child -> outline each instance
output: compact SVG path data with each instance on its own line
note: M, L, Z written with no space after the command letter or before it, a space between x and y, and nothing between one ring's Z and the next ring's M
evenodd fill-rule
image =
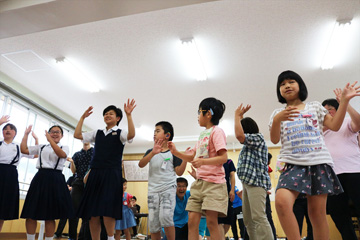
M173 216L175 207L176 185L176 175L181 176L185 170L186 166L186 162L172 155L168 147L168 141L173 140L174 132L172 125L168 122L162 121L155 124L154 139L154 147L146 152L144 156L139 163L139 167L143 168L149 163L148 197L149 217L149 227L151 235L151 239L156 240L161 240L161 227L164 227L166 236L168 240L175 240L175 230Z
M69 150L68 146L63 146L60 142L63 136L63 129L57 125L53 125L45 134L49 144L45 145L28 146L27 144L28 136L31 131L32 126L29 126L25 131L25 133L21 143L21 152L25 154L29 154L33 155L38 154L39 156L36 168L39 169L32 180L26 197L21 215L21 218L26 218L26 222L27 240L35 240L35 233L37 226L37 220L45 220L45 240L49 240L53 239L55 228L55 219L65 219L72 218L74 215L71 197L62 172Z
M191 196L188 201L186 209L189 213L189 239L198 239L199 233L199 224L201 215L206 215L207 224L212 239L220 239L224 237L220 235L218 224L218 217L225 217L227 213L228 197L224 170L223 165L227 160L226 137L224 131L217 126L225 110L225 104L216 98L206 98L200 103L198 113L198 122L201 127L205 127L204 131L200 133L199 139L196 145L193 149L189 149L184 153L179 152L176 148L174 143L170 142L168 144L169 148L174 155L186 161L191 162L194 167L197 168L197 179L192 185L190 190Z
M94 155L90 164L91 171L89 172L83 197L78 212L78 216L82 218L89 219L91 235L93 240L100 240L100 233L101 229L100 216L103 216L104 222L109 240L114 240L115 219L121 219L122 215L122 193L123 189L122 184L122 156L125 143L135 137L135 130L131 113L136 106L135 99L129 100L124 105L124 110L126 114L128 122L128 132L118 128L118 125L122 118L122 110L112 105L104 109L103 113L106 129L92 131L87 133L82 133L82 126L85 119L92 114L93 107L89 107L80 118L74 133L74 137L85 142L95 143Z
M13 124L9 123L3 127L3 141L0 141L0 208L0 233L5 220L9 220L18 219L19 215L19 188L17 167L19 164L21 157L23 157L20 152L19 144L14 143L13 140L18 132L16 128ZM0 118L0 125L9 122L9 116L5 115ZM37 138L33 133L37 145Z
M328 195L338 194L343 192L341 185L332 168L333 162L331 157L324 143L322 130L324 126L336 132L340 127L344 118L349 101L355 96L359 96L359 87L354 88L355 84L347 84L343 90L339 108L333 118L319 102L302 103L307 97L307 89L305 84L301 77L296 73L292 71L285 71L279 75L277 83L277 94L279 102L286 103L286 107L275 110L271 116L269 125L271 141L276 144L281 140L282 146L278 157L278 161L286 163L284 172L280 176L276 193L275 203L280 222L289 240L300 239L300 235L297 222L293 212L293 205L299 193L303 193L307 195L309 217L313 226L313 231L314 239L329 239L329 229L326 218L326 200Z
M131 235L129 229L134 226L136 226L135 218L133 212L129 207L131 203L132 197L132 195L131 195L126 192L125 192L127 188L127 181L124 177L123 180L123 202L122 215L122 219L120 220L116 220L115 231L116 229L115 238L116 240L120 240L121 235L121 231L122 229L126 237L126 240L130 240L131 239Z
M248 117L243 119L243 115L251 108L250 104L245 107L241 104L235 111L235 137L244 145L240 153L237 168L237 174L243 185L243 208L242 206L244 223L250 239L261 239L268 240L273 239L273 233L266 214L266 203L267 191L271 189L271 182L268 173L268 150L263 135L259 133L259 129L255 121Z

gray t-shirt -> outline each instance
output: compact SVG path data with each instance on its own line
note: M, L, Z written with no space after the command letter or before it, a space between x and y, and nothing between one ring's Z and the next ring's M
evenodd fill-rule
M162 192L176 185L176 179L177 177L175 171L175 167L180 166L182 162L182 160L176 157L169 151L161 152L153 156L149 163L148 193ZM144 156L150 153L153 149L149 149Z

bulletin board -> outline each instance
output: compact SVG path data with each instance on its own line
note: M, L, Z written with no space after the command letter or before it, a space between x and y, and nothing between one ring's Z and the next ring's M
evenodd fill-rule
M141 182L146 182L148 181L149 165L148 163L144 168L141 168L138 166L139 160L125 160L127 161L123 161L124 171L124 177L125 177L127 181L132 182L132 181Z

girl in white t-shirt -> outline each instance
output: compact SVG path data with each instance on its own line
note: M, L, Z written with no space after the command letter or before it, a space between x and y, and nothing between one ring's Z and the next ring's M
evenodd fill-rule
M332 168L333 163L330 155L324 143L323 136L323 126L335 131L339 129L344 118L348 104L351 98L356 96L360 96L360 87L355 87L356 81L353 85L347 84L343 90L339 108L335 116L333 118L319 102L312 102L306 103L302 102L307 98L307 89L305 84L301 77L296 73L292 71L284 71L279 75L277 83L277 94L279 102L286 103L285 107L274 111L270 119L270 134L271 140L275 145L281 140L282 146L278 157L278 161L285 163L284 171L280 176L277 188L275 203L280 222L288 239L291 240L296 240L300 239L300 233L296 219L292 210L295 200L300 192L307 195L309 215L314 231L314 239L329 239L329 229L326 218L326 201L328 194L340 194L343 190Z

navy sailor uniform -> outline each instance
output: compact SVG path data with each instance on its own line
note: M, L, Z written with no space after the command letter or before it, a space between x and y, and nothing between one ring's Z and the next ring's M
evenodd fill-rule
M21 157L19 145L15 143L11 143L7 144L6 142L0 141L0 220L10 220L19 218L19 186L18 177L17 166Z
M122 174L122 158L124 146L127 139L127 133L116 126L111 129L98 130L87 133L83 133L83 142L95 142L94 153L90 165L91 170L85 187L84 195L76 216L86 219L97 216L105 216L117 219L121 219L122 215L122 197L123 193Z
M62 172L66 158L59 158L55 153L50 144L45 145L29 146L29 154L38 154L39 156L37 164L38 171L32 180L26 197L23 209L21 214L21 218L28 218L36 220L48 220L72 218L74 214L70 193L66 184L65 178ZM58 143L58 144L68 156L69 148Z

